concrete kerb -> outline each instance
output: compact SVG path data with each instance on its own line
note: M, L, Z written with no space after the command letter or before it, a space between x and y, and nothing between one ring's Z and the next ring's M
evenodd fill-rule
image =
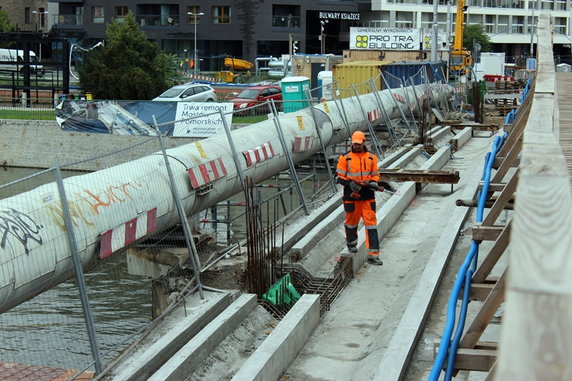
M119 362L116 366L117 371L112 369L103 373L103 378L96 379L111 379L115 381L133 381L145 380L166 362L182 347L212 320L229 306L232 294L228 293L210 293L204 300L200 300L196 303L188 301L185 308L185 315L181 314L180 319L171 324L172 328L168 330L166 334L155 340L150 333L145 341L141 342L141 350L135 349L126 351L129 355L124 362ZM193 294L194 299L198 297Z
M278 380L303 347L319 322L319 312L320 308L319 295L304 294L296 303L270 334L241 367L232 379L234 381L263 381Z
M450 140L450 144L452 145L454 151L456 151L460 150L463 145L468 141L470 140L473 134L473 129L470 127L466 127L458 133Z
M183 380L196 369L207 356L252 312L257 305L257 296L253 294L243 294L225 310L217 316L175 354L158 370L147 380L152 381L174 381Z
M315 212L290 227L284 245L285 250L290 249L291 258L298 260L305 257L316 245L325 236L337 226L343 222L344 214L341 197L335 196L329 200ZM419 153L419 147L407 147L407 148L396 152L380 162L378 167L385 168L391 166L398 162L402 161L404 156L408 162L412 160L411 153ZM291 232L293 228L296 228L294 233ZM304 229L299 228L303 225Z
M457 240L459 232L463 225L469 213L469 208L456 208L447 225L439 239L423 272L421 278L395 331L374 376L374 381L395 381L402 380L407 370L408 364L415 349L418 340L421 334L437 289L436 285L440 282ZM481 176L481 170L477 168L471 175L467 183L467 190L460 196L464 199L471 199L475 196L479 180Z

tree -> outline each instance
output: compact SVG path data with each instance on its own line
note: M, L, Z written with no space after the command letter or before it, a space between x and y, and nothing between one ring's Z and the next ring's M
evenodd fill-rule
M139 28L135 20L135 16L130 12L121 23L116 20L107 26L105 45L100 48L93 49L86 54L85 63L79 69L80 84L85 92L92 93L95 99L140 100L151 99L173 85L172 79L176 73L176 63L174 57L161 52L156 43L148 40L145 34Z
M8 32L15 31L16 29L16 25L11 23L8 13L8 12L4 10L0 10L0 32Z
M484 33L483 28L481 24L473 24L465 27L463 37L463 44L465 48L472 51L474 42L478 42L481 46L481 52L485 52L490 51L491 45L489 37Z

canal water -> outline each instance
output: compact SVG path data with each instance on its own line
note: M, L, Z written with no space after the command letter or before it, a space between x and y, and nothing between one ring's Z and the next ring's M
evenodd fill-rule
M61 367L69 369L86 369L93 361L77 285L73 280L64 283L0 315L0 362L12 362L25 364ZM116 357L124 349L137 338L139 332L151 322L151 279L129 275L127 271L126 256L120 253L105 260L102 265L85 275L90 303L97 334L97 338L104 366ZM54 180L54 174L51 172L32 178L6 188L0 188L0 199L20 193ZM0 168L0 185L10 183L38 172L38 170L28 169ZM296 194L292 189L278 204L279 218L284 212L283 208L290 209L298 205ZM232 222L235 239L244 238L244 219L240 218ZM303 185L305 194L312 194L316 189L316 182L309 181ZM276 194L278 188L261 188L260 198L265 199L272 193ZM63 172L64 177L77 174L77 172ZM232 200L241 201L243 195L236 195ZM321 185L329 186L327 180L321 179ZM238 208L240 213L244 212L244 207Z

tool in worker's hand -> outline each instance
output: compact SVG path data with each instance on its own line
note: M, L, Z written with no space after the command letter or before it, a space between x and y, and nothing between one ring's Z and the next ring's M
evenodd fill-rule
M383 192L387 192L393 195L395 192L388 189L382 186L381 187L378 183L371 181L368 185L368 187L377 191Z

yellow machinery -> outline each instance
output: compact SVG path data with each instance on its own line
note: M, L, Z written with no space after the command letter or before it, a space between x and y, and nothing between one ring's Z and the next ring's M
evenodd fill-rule
M455 35L453 45L451 52L450 66L450 70L459 73L464 73L473 63L473 59L470 51L466 50L463 46L464 16L464 12L467 8L465 5L465 0L457 0L457 8L455 24Z

